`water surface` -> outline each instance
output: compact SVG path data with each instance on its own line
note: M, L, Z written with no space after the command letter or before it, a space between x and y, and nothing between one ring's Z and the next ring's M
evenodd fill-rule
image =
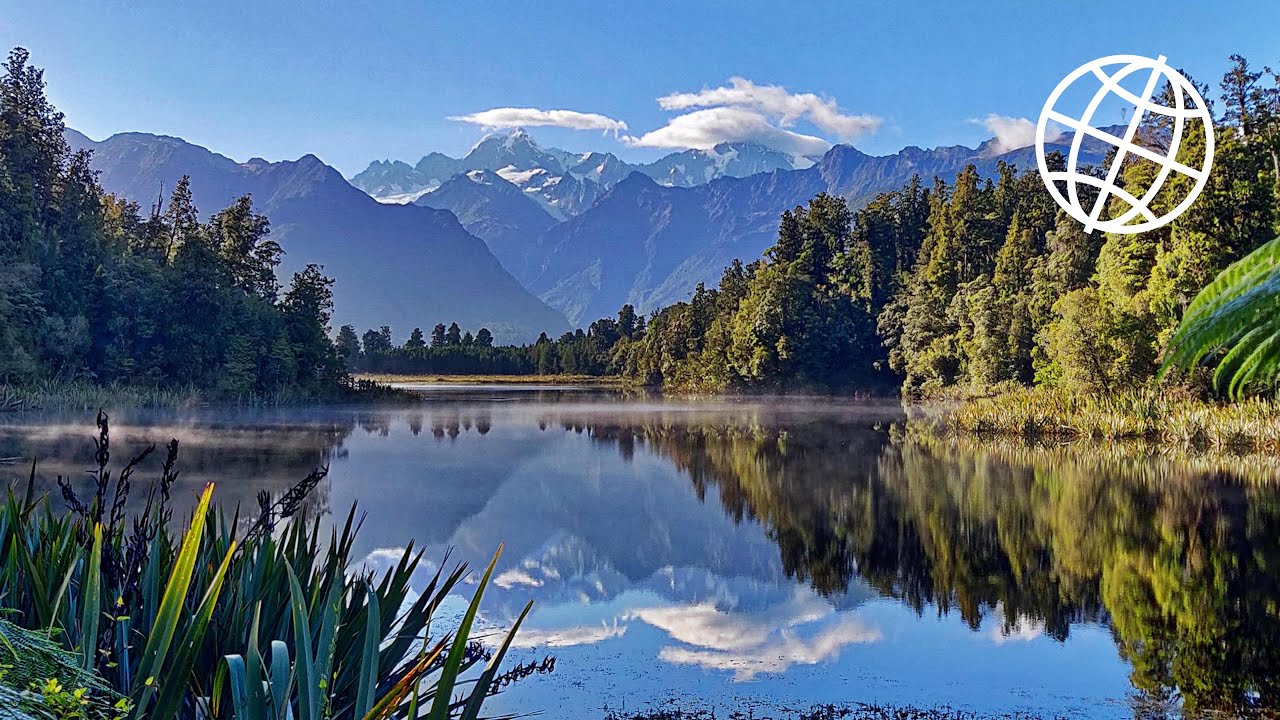
M506 549L484 609L487 628L507 626L529 598L537 601L510 662L557 656L556 672L524 680L494 700L493 711L541 711L547 718L591 718L674 699L702 708L749 709L758 717L825 702L947 705L984 714L1022 712L1046 716L1130 717L1184 704L1188 710L1273 701L1280 663L1280 505L1265 463L1064 450L1037 450L941 441L905 428L901 409L814 400L682 402L587 388L422 387L428 401L421 407L117 413L112 436L117 459L145 443L181 440L182 493L217 480L219 500L251 505L259 488L279 493L319 464L331 466L311 509L343 515L353 502L367 515L357 552L378 567L412 539L432 558L452 557L482 566L501 542ZM0 416L1 475L24 482L34 455L45 486L58 474L77 479L92 460L92 417L60 414Z

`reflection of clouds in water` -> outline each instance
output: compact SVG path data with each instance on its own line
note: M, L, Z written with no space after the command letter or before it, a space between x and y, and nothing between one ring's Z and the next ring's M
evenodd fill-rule
M799 590L788 602L756 612L724 611L712 603L706 603L635 610L631 616L666 631L674 640L701 647L728 651L748 648L765 643L770 635L781 629L816 622L834 611L827 602Z
M370 570L380 573L394 568L403 557L406 551L406 547L385 547L372 550L359 564ZM425 556L419 562L419 569L434 569L434 563Z
M619 625L616 618L612 625L571 627L549 630L526 628L521 629L512 643L514 647L525 648L550 647L566 647L597 644L606 640L622 637L627 631L627 625Z
M1013 642L1028 642L1033 641L1045 635L1046 626L1044 622L1028 616L1007 617L1002 603L997 603L995 610L996 622L991 623L987 636L998 646Z
M733 671L735 680L749 680L761 672L782 672L794 665L812 665L832 659L847 645L877 642L883 638L880 630L869 626L860 619L837 611L823 599L800 589L788 602L759 612L746 613L719 610L712 603L636 610L630 616L666 631L675 640L691 647L663 647L658 656L667 662L700 666L709 669Z
M523 569L510 569L499 574L493 579L493 583L498 587L505 589L509 589L516 586L524 586L536 588L543 586L543 580L536 578L527 571Z
M659 657L667 662L699 666L708 669L734 671L734 681L749 681L760 673L781 673L796 665L813 665L835 659L842 648L848 645L880 642L883 636L879 629L868 626L857 618L843 618L809 638L784 630L779 631L767 641L755 646L734 651L701 650L673 647L662 648Z
M570 625L559 628L522 628L514 644L523 648L551 647L558 648L593 645L623 637L633 623L643 623L661 631L676 644L659 648L658 657L664 662L732 672L734 681L749 680L761 673L781 673L796 665L812 665L832 660L848 645L879 642L884 634L848 611L837 611L828 601L806 590L798 590L782 603L757 611L730 610L709 601L689 604L647 604L657 599L647 593L630 599L638 605L614 609L610 618L599 625Z

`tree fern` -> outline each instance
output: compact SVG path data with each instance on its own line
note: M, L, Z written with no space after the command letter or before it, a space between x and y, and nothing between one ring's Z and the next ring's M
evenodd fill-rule
M77 717L93 720L113 720L123 714L117 704L122 699L91 671L85 669L80 655L61 648L42 632L26 630L0 619L0 720L37 720L57 714L49 711L42 693L52 680L69 693L78 690L84 692Z
M1207 360L1218 360L1213 379L1216 388L1237 399L1249 389L1275 379L1280 369L1280 237L1264 245L1227 268L1197 295L1187 310L1171 341L1161 373L1161 377L1173 366L1189 368Z

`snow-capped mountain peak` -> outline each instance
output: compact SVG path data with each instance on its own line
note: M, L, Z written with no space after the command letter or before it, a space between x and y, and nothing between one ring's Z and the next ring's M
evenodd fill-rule
M413 166L397 161L376 161L350 182L383 202L410 202L437 188L459 172L488 171L517 186L556 218L572 217L591 205L599 196L633 172L641 172L662 185L688 187L700 185L720 177L742 177L762 172L807 168L815 164L813 159L796 157L753 143L722 143L710 149L679 151L647 165L632 165L605 151L572 152L541 146L524 128L485 135L461 160L432 151ZM483 183L483 176L469 176L474 181Z

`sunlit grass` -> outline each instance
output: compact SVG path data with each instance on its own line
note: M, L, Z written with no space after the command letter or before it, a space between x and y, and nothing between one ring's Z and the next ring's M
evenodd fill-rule
M571 375L567 374L491 375L409 374L405 375L373 373L364 373L354 376L359 380L367 380L382 384L417 383L428 384L434 383L447 384L537 384L560 385L616 385L623 384L624 380L617 376Z
M1016 436L1026 439L1088 439L1098 441L1142 440L1152 442L1171 443L1194 448L1216 448L1246 451L1280 451L1280 403L1269 399L1253 398L1230 403L1199 400L1159 390L1139 390L1103 397L1068 392L1060 389L1039 387L1008 391L992 397L969 400L943 410L939 418L945 430L952 433Z

